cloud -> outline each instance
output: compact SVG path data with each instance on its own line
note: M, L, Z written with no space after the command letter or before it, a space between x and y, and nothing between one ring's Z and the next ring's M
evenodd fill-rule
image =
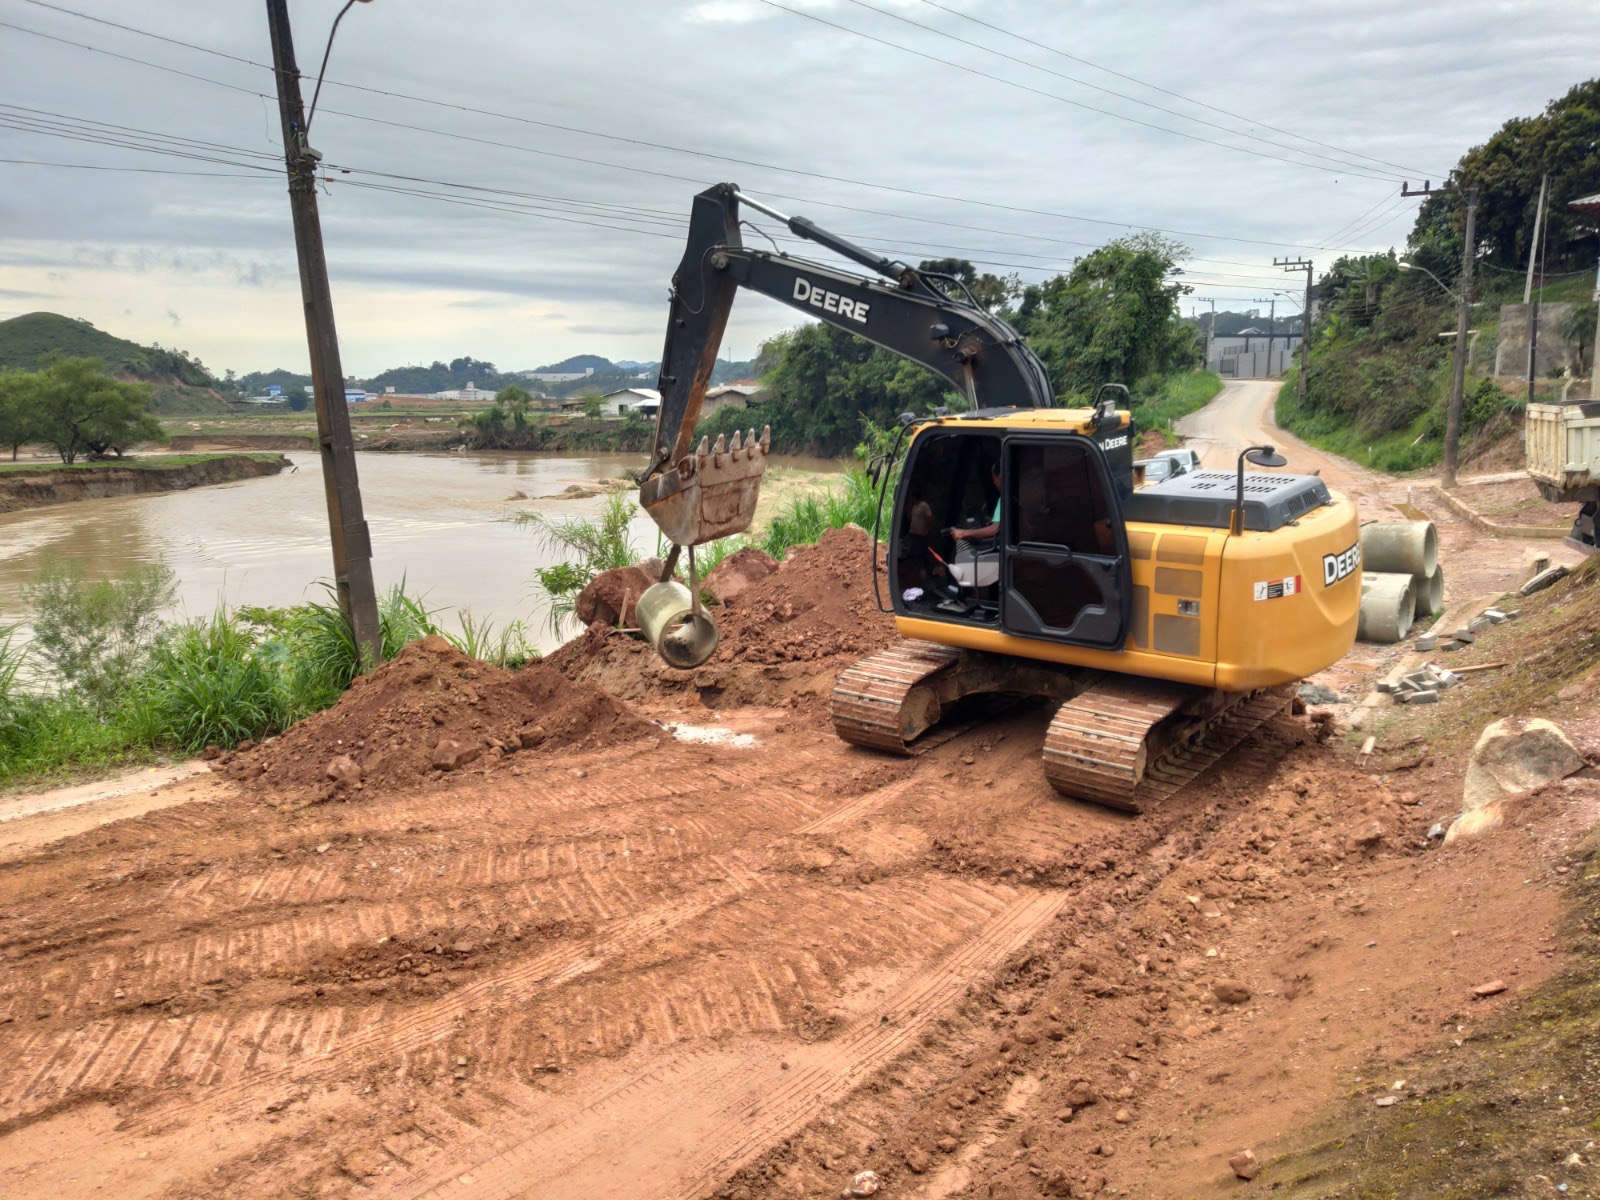
M174 310L169 307L166 311L166 316L174 326L179 326L182 322L182 317Z

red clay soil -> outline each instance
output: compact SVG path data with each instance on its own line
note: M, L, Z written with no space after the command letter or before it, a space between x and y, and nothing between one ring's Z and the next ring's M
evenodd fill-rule
M337 704L298 723L281 736L242 753L224 756L219 765L233 777L285 793L312 793L326 799L342 788L388 792L413 788L453 769L490 767L510 755L618 745L648 736L658 727L598 688L571 680L541 661L514 673L472 659L437 636L411 644L371 674L358 680ZM362 769L359 782L341 786L328 779L329 763L346 755ZM450 758L454 765L441 767L440 757Z

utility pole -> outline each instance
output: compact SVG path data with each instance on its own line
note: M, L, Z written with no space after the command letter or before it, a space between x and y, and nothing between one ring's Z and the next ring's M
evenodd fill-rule
M1479 194L1477 186L1470 186L1466 192L1467 210L1459 292L1457 296L1458 317L1452 368L1452 385L1447 407L1447 421L1441 473L1441 487L1454 488L1457 482L1461 417L1464 397L1464 383L1468 344L1475 247L1475 225ZM1431 181L1426 181L1422 190L1411 190L1407 182L1402 189L1402 196L1431 195L1442 189L1431 189Z
M1547 193L1548 175L1544 173L1541 177L1541 186L1535 213L1536 217L1526 274L1523 304L1528 305L1531 300L1535 266L1542 230Z
M1537 372L1537 353L1540 294L1532 292L1535 264L1540 255L1541 239L1545 215L1548 174L1542 176L1540 195L1525 287L1525 306L1532 299L1530 318L1530 339L1527 381L1528 385L1527 402L1534 403ZM1542 293L1543 282L1541 269L1539 284Z
M340 608L350 624L365 673L382 661L381 633L371 562L371 545L359 487L341 363L315 190L315 170L320 157L306 142L306 120L292 41L286 0L266 0L278 92L283 141L308 340L325 493L329 518L336 593Z
M1267 376L1270 377L1273 373L1273 352L1275 341L1275 312L1276 296L1269 300L1269 341L1267 353Z
M1208 301L1211 310L1210 317L1210 322L1208 326L1205 350L1205 370L1211 370L1212 354L1214 345L1215 323L1216 318L1215 299L1211 297ZM1600 294L1600 276L1597 276L1597 294Z
M1314 266L1312 260L1298 259L1292 260L1286 259L1280 260L1275 257L1273 265L1279 265L1286 273L1304 269L1306 276L1305 304L1302 319L1302 341L1300 351L1300 370L1297 385L1297 396L1303 407L1306 396L1308 365L1308 354L1312 316L1312 297Z

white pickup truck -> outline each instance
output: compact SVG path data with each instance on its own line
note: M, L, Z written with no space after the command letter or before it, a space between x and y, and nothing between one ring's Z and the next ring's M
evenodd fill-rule
M1135 461L1136 484L1143 485L1156 483L1199 470L1200 464L1198 452L1187 447L1161 451L1151 458Z
M1596 512L1600 499L1600 401L1565 403L1535 403L1527 405L1524 429L1527 472L1535 481L1543 498L1552 502L1577 502L1581 505L1567 542L1590 554L1596 550Z

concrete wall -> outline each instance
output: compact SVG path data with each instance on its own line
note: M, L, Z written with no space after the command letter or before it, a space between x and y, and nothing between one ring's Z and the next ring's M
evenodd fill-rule
M1498 340L1496 348L1494 372L1497 376L1526 377L1527 373L1532 305L1504 304L1501 308ZM1568 344L1560 331L1560 323L1573 306L1570 302L1552 302L1539 305L1536 377L1545 378L1551 372L1570 367L1576 370L1576 348Z
M1298 349L1284 348L1280 343L1268 354L1265 339L1261 339L1260 348L1250 352L1225 355L1214 355L1209 367L1225 378L1266 378L1282 374L1298 363Z

